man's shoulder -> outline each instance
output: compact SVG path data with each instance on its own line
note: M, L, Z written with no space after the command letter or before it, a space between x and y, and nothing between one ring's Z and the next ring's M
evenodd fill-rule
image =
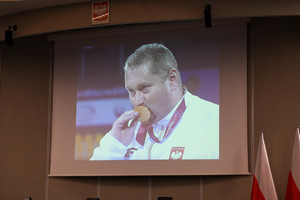
M187 93L187 106L190 107L198 108L200 107L202 109L208 109L219 110L219 105L217 104L204 99L190 93Z

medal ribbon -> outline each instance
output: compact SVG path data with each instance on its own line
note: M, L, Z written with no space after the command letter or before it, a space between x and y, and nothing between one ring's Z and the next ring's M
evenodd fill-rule
M170 121L169 122L165 132L162 138L163 139L160 139L154 135L152 124L142 123L138 131L136 139L138 143L142 145L143 146L144 144L147 132L148 130L148 133L152 140L156 142L157 143L159 143L169 136L172 132L174 128L177 124L178 122L181 118L186 109L186 108L184 97L180 104L177 108L172 116Z

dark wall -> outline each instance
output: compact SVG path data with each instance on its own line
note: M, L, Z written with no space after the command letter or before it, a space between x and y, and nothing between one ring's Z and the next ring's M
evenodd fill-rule
M135 177L72 177L48 178L50 132L50 124L51 84L50 86L52 48L45 35L20 38L15 41L15 45L6 47L2 41L1 46L0 113L0 155L1 159L0 170L0 199L17 199L31 196L33 200L63 200L67 199L78 200L84 200L88 197L96 197L100 194L101 200L112 200L121 199L128 200L157 199L157 196L172 196L176 200L213 200L217 199L232 200L250 199L252 176L205 176ZM300 124L300 85L299 81L300 67L300 17L281 17L279 18L256 18L252 20L251 25L249 48L249 73L251 82L248 89L254 93L248 98L253 100L253 116L249 111L249 117L254 125L254 137L251 137L251 131L249 131L249 138L253 138L254 148L250 156L255 158L261 128L265 128L265 140L273 176L279 199L284 199L289 166L296 127Z
M1 42L1 53L0 112L0 155L1 159L0 170L0 199L17 199L27 197L30 195L37 197L34 199L43 199L45 196L45 191L47 160L47 143L49 111L48 112L49 96L49 76L51 56L51 50L50 45L46 40L45 36L34 37L19 39L15 41L15 45L7 47Z
M279 199L284 199L289 168L295 135L297 126L300 125L300 81L299 77L300 71L300 17L283 17L281 18L259 18L253 20L253 59L254 79L254 107L255 153L256 154L259 137L259 133L264 127L265 131L264 136L272 172Z

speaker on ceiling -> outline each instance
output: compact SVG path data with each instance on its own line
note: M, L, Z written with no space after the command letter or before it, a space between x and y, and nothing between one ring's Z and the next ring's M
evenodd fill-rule
M210 4L206 4L205 7L204 12L204 16L205 26L206 28L210 28L212 26L211 17L211 6Z
M13 26L9 26L7 30L5 32L5 44L8 46L10 46L14 44L13 41L13 31L16 31L17 30L17 26L15 25Z

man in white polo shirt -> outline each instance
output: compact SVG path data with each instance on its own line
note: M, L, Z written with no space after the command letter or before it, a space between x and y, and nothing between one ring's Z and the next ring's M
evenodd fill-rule
M191 94L187 89L183 87L176 60L171 51L161 44L154 43L144 45L137 49L127 60L124 68L125 74L125 86L129 94L129 98L133 107L144 106L150 110L150 119L146 122L142 122L138 121L139 112L133 110L125 112L114 122L111 131L106 134L100 142L100 146L95 149L91 160L164 160L195 159L219 159L219 106Z

